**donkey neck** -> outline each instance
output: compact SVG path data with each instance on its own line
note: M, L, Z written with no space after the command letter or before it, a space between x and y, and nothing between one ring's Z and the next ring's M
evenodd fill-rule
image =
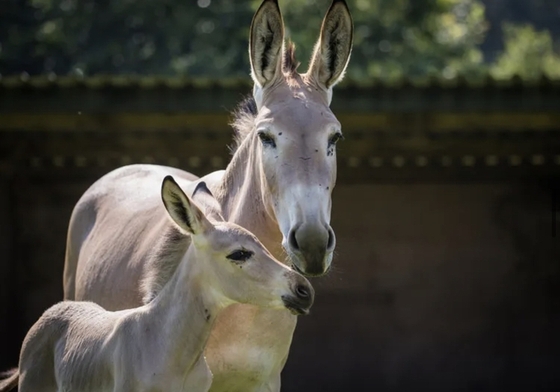
M204 260L198 260L196 247L191 246L170 280L152 302L145 306L146 311L142 314L140 323L143 342L150 345L150 359L162 373L185 374L196 364L202 354L214 322L219 311L228 305L228 301L211 285L207 284L209 274L203 266Z
M224 219L237 224L254 233L269 251L281 261L283 258L283 251L281 246L282 234L279 229L278 222L275 216L265 177L258 153L258 139L250 133L240 145L226 169L215 195L222 208Z

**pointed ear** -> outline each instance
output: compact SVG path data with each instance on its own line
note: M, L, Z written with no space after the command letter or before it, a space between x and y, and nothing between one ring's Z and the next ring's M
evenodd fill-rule
M308 75L325 88L329 89L342 79L349 61L352 48L353 36L353 24L351 15L346 3L344 0L333 0L332 4L327 12L322 24L320 36L316 44L311 60L308 72Z
M184 231L192 235L197 235L205 233L212 228L212 224L207 219L200 209L190 200L176 182L172 176L166 176L163 181L161 191L162 200L167 211L174 222Z
M264 0L259 8L256 12L253 18L250 30L249 52L251 67L251 75L255 83L261 87L264 87L274 80L281 73L282 53L284 38L284 26L277 0Z
M200 181L196 186L192 194L192 199L200 206L204 209L207 218L216 220L217 221L224 221L222 214L221 206L220 205L211 192L204 181Z

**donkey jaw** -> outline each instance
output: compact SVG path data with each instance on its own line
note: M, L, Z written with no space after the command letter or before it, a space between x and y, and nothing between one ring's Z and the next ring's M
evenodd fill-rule
M320 277L328 274L331 269L331 264L333 257L333 252L331 251L326 253L322 263L310 264L305 262L305 259L303 262L304 267L302 267L301 256L295 256L291 251L287 250L290 260L292 268L301 274L307 277Z

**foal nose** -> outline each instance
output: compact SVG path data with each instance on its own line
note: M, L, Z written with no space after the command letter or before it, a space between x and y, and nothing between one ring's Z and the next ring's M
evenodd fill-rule
M291 302L293 307L300 310L302 314L306 314L311 307L314 301L314 290L310 282L305 278L297 273L296 281L292 287L293 296Z
M335 246L335 236L332 228L328 225L316 225L305 223L300 226L293 229L289 232L288 243L289 249L294 257L293 258L295 268L307 276L320 276L327 272L330 265L330 257Z
M301 300L305 300L309 299L312 295L312 291L310 287L306 285L300 284L299 283L296 287L295 292L297 297Z

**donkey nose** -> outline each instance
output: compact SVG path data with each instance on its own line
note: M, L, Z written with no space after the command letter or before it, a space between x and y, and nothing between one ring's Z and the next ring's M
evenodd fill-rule
M293 257L294 266L302 273L309 276L318 276L322 275L328 270L330 257L335 245L335 238L333 230L327 225L317 225L305 223L300 226L291 230L288 237L288 245Z
M289 245L293 250L298 251L299 251L299 246L295 235L296 231L295 229L292 229L289 234Z
M327 251L331 252L334 250L335 246L335 235L333 229L329 226L327 226L328 236L327 247Z

